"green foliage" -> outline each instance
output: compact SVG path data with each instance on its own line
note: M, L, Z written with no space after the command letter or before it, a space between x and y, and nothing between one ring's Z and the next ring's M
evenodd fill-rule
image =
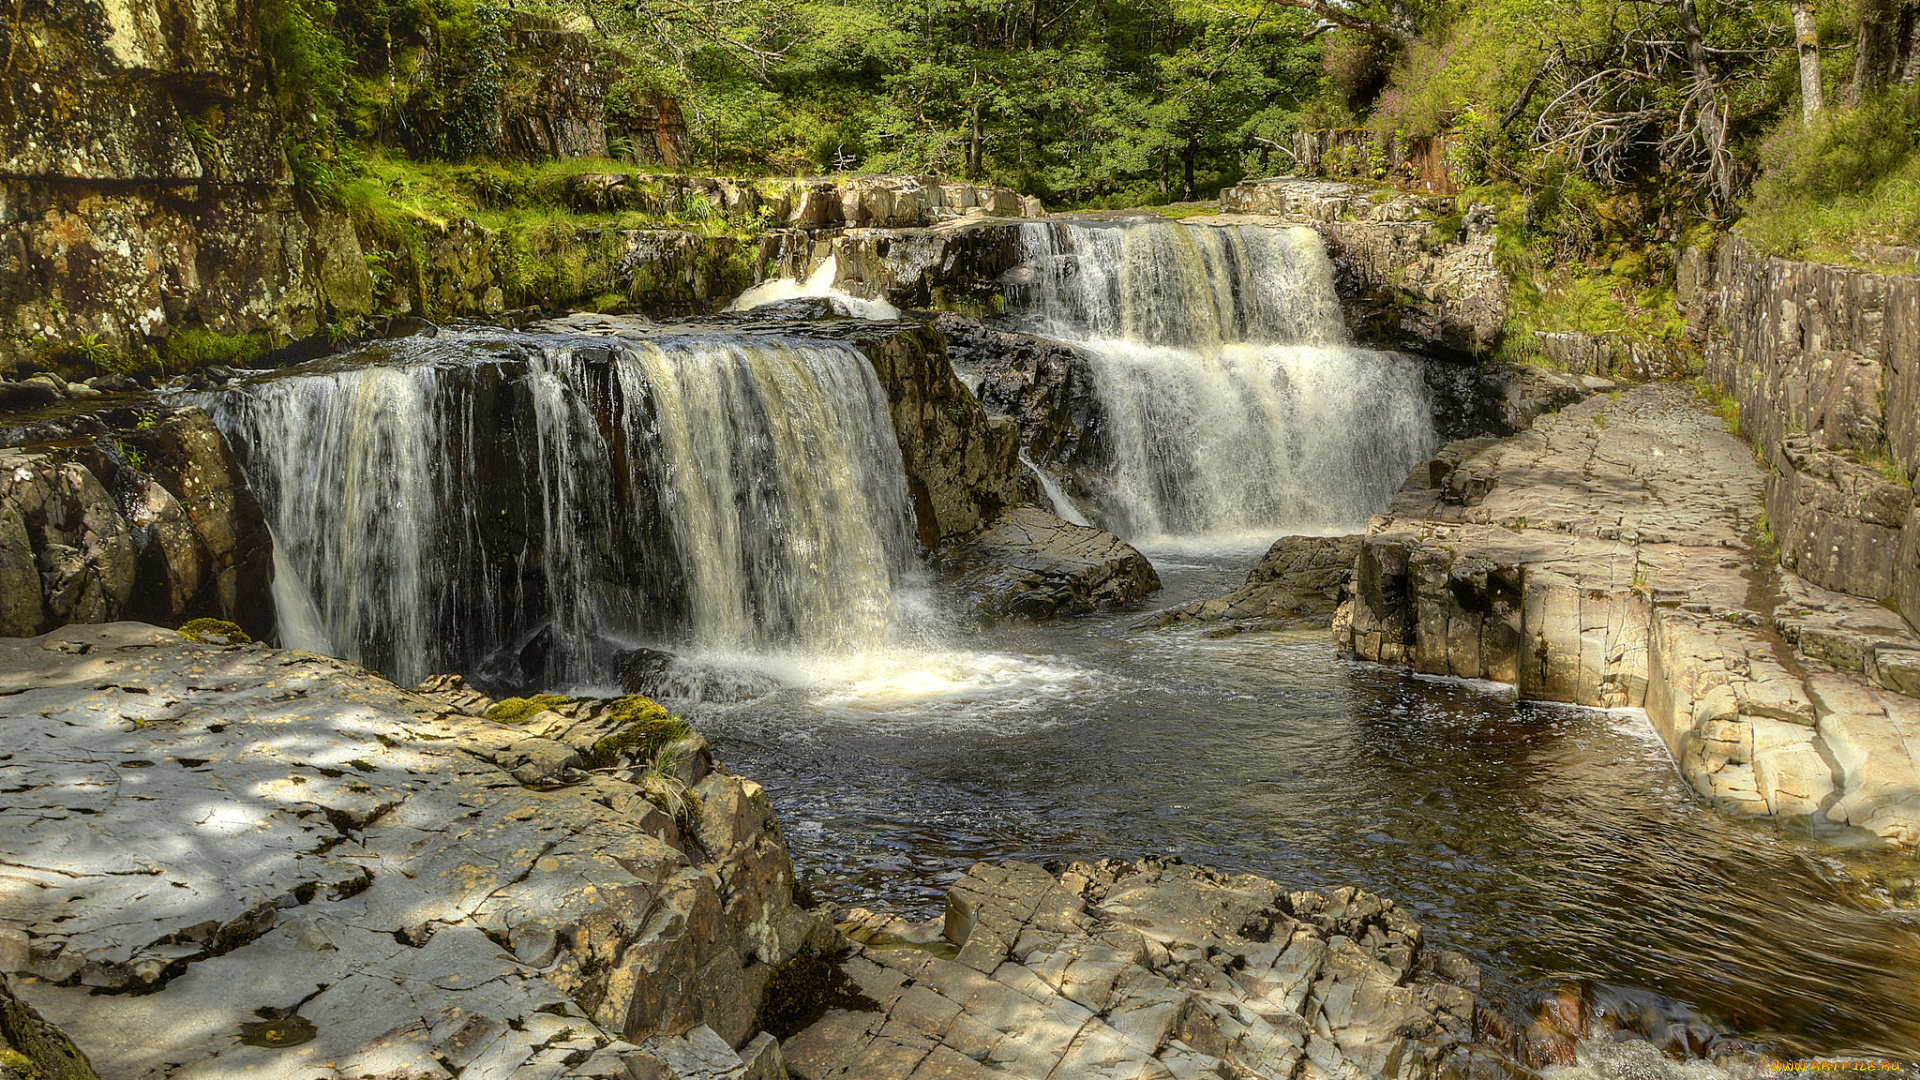
M1920 103L1911 89L1883 95L1854 109L1829 110L1812 126L1803 125L1797 116L1783 120L1758 149L1763 171L1748 196L1742 233L1759 248L1772 254L1846 258L1857 243L1912 245L1920 242Z
M1699 378L1693 381L1696 391L1701 398L1722 421L1728 431L1733 434L1739 435L1741 414L1738 401L1726 394L1721 393L1718 388L1704 378Z
M654 759L669 745L691 737L692 729L684 720L671 714L654 700L639 695L621 697L606 719L620 725L616 731L597 740L585 758L588 768L609 768L623 759Z
M540 712L568 704L572 699L561 695L543 694L528 698L515 697L501 700L489 707L484 715L487 719L506 724L522 723Z
M273 349L272 336L263 331L240 335L225 335L201 327L188 327L174 330L165 341L165 355L168 368L177 371L187 371L204 366L217 365L243 367L260 359Z

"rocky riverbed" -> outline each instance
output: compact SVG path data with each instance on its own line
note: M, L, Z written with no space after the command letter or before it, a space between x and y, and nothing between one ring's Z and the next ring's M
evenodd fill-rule
M798 903L786 844L760 787L719 768L704 742L645 699L490 701L449 675L409 692L342 661L255 645L211 645L145 624L111 623L0 643L0 779L11 796L0 814L0 965L12 990L0 1003L0 1036L35 1062L24 1077L581 1077L664 1080L986 1077L1400 1077L1507 1075L1514 1061L1476 1029L1478 969L1458 954L1424 945L1420 927L1390 901L1351 888L1320 894L1171 863L977 866L952 888L946 919L921 927L856 909L840 921Z

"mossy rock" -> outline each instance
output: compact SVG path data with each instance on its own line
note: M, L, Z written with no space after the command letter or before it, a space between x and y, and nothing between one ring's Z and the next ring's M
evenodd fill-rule
M60 1031L14 997L4 977L0 977L0 1078L7 1080L98 1080L85 1055Z
M623 756L635 760L651 759L664 747L692 735L692 728L682 719L669 713L665 707L645 696L629 695L618 699L606 718L620 725L613 733L598 739L586 757L587 768L606 768L616 764Z
M529 698L517 697L504 699L495 703L484 713L487 719L506 724L515 724L524 722L540 712L560 707L570 703L572 699L562 695L550 694L540 694Z
M234 622L209 618L201 618L189 621L180 627L178 632L187 639L198 643L224 646L249 644L254 640Z

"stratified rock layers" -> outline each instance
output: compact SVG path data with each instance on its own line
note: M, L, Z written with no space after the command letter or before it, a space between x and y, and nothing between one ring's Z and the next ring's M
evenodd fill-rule
M1768 469L1766 496L1768 520L1785 565L1819 586L1894 605L1911 625L1920 625L1920 391L1920 276L1767 258L1733 235L1712 252L1693 248L1681 262L1678 291L1696 329L1705 336L1706 377L1738 403L1740 433L1758 446Z
M1754 553L1764 476L1750 454L1684 386L1646 386L1572 406L1511 440L1456 442L1414 473L1387 514L1371 522L1358 562L1349 624L1335 626L1362 659L1408 663L1420 672L1515 683L1525 697L1592 705L1645 707L1689 782L1716 806L1739 815L1770 816L1819 828L1854 825L1902 847L1920 842L1920 700L1904 693L1920 639L1872 604L1803 583Z

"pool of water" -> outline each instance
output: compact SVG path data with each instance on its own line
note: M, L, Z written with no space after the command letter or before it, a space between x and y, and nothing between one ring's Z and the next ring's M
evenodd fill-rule
M1920 1058L1920 917L1887 907L1862 883L1872 871L1913 874L1912 860L1852 853L1713 814L1694 799L1642 715L1518 702L1499 687L1433 681L1339 658L1323 632L1212 637L1190 631L1130 631L1138 612L918 638L895 653L785 672L787 688L741 703L685 706L731 769L760 781L772 794L804 881L818 899L923 915L936 911L946 885L974 860L1171 856L1317 889L1355 883L1407 905L1434 939L1484 964L1490 997L1518 1012L1570 985L1631 1027L1659 1034L1671 1022L1801 1055ZM1258 548L1149 550L1167 585L1155 607L1237 586Z

